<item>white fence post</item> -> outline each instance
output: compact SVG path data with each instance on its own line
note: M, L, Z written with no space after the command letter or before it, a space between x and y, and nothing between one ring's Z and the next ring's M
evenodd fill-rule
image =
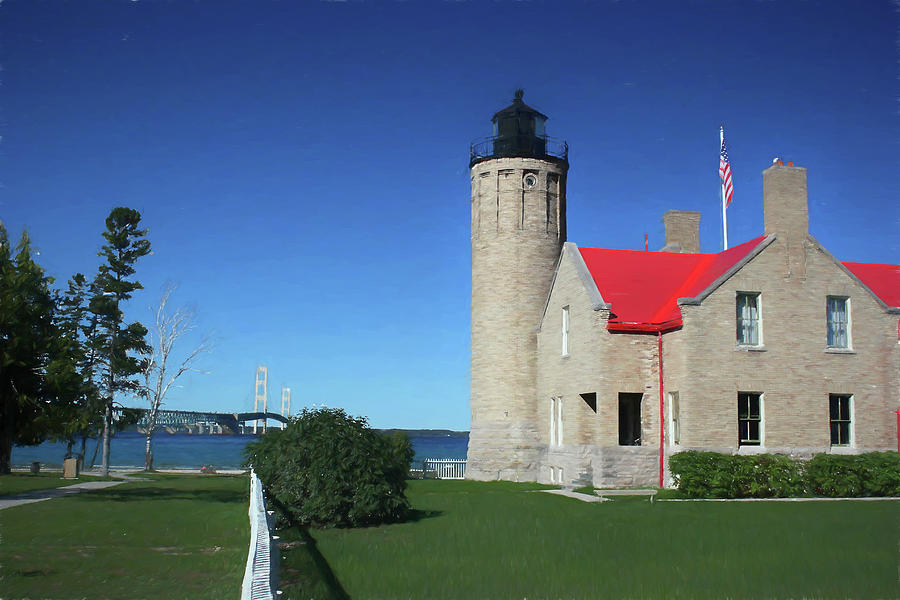
M252 468L251 470L249 511L248 509L251 531L248 557L242 587L241 600L273 600L272 579L271 542L268 517L266 512L261 483Z

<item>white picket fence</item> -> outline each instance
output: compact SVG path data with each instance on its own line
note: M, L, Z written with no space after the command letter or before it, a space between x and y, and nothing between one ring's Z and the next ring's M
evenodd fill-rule
M271 538L268 517L265 507L262 486L255 472L251 468L249 514L251 534L248 557L242 587L241 600L273 600L272 557Z
M424 463L425 472L426 478L430 472L439 479L465 479L466 459L425 459Z

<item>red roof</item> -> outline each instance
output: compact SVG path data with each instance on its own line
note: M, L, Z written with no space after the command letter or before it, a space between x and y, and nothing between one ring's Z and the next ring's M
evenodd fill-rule
M689 254L589 248L578 248L603 299L612 305L608 328L611 331L666 332L682 326L682 315L677 302L677 298L697 296L760 245L767 237L761 236L717 254Z
M889 307L900 307L900 265L857 263L842 263L850 271Z

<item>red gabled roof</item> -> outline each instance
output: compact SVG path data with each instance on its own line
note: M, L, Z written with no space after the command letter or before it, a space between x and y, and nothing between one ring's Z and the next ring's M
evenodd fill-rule
M677 298L697 296L754 250L765 240L767 236L761 236L717 254L689 254L589 248L579 248L585 263L603 299L612 305L608 328L611 331L666 332L682 326L682 315L677 302Z
M900 307L900 265L857 263L841 263L889 307Z

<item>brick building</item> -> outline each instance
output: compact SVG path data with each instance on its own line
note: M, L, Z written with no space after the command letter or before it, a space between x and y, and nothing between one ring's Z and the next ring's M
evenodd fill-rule
M540 163L548 160L565 182L565 157L476 155L473 151L473 319L472 436L469 477L480 479L519 479L558 483L581 481L599 486L652 485L665 478L666 457L687 448L739 453L774 452L808 455L818 452L855 452L896 449L895 410L900 403L900 266L841 263L809 234L806 170L778 161L764 171L764 234L718 254L699 254L699 213L672 210L664 216L667 244L659 253L579 247L565 241L565 185L551 189ZM561 246L555 268L534 260L532 244L541 246L540 257Z

